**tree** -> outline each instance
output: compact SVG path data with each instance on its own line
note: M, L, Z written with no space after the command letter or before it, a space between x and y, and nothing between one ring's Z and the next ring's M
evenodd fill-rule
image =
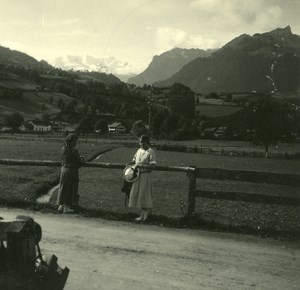
M47 109L44 103L41 103L40 106L41 111L45 111Z
M97 121L95 125L95 130L100 130L101 133L107 133L108 131L108 124L107 120L103 119L101 119Z
M43 113L41 117L41 120L46 121L50 121L50 115L47 113Z
M178 83L176 83L172 85L168 94L170 105L170 111L171 115L182 115L187 118L190 118L194 116L195 108L195 96L194 92L187 87L182 84Z
M93 123L91 119L87 117L83 117L80 121L78 126L77 129L80 133L80 131L84 133L88 133L93 131L94 129Z
M286 124L285 119L289 118L288 117L288 113L275 98L268 96L264 96L259 99L258 103L254 107L255 121L254 128L255 132L254 137L254 142L263 144L265 148L265 158L267 158L270 144L276 144L280 138L282 134L288 130L284 124Z
M64 101L60 98L57 103L57 107L62 110L64 106Z
M232 102L232 98L233 100L232 95L231 93L227 93L225 98L225 102Z
M161 112L154 114L154 115L152 119L152 132L154 136L158 137L161 133L161 127L166 117L167 116L165 112Z
M179 117L174 115L170 116L167 116L161 126L161 128L160 130L164 138L168 138L171 134L172 135L174 134L172 133L178 129Z
M18 130L18 129L24 122L24 118L19 112L15 112L11 114L4 117L4 125L8 127L10 127L14 130Z
M74 114L75 111L74 106L75 106L73 101L69 101L71 102L66 103L64 107L63 108L64 113L70 114Z
M139 137L144 134L147 134L148 133L148 129L147 129L145 124L143 120L139 120L137 121L132 125L131 132L134 136Z

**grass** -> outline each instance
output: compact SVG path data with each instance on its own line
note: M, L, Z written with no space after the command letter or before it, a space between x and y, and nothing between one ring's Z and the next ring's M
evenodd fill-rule
M36 118L36 114L40 114L47 113L51 115L56 115L60 111L57 107L57 102L61 99L66 103L74 99L66 95L60 93L46 92L36 92L34 91L36 84L34 87L30 87L30 84L24 83L20 88L26 90L26 85L30 91L23 91L23 96L19 99L6 98L0 97L0 117L7 114L17 111L21 112L25 119L32 119ZM11 88L19 88L17 85L19 82L17 81L0 81L0 86L9 87L6 83L7 82L11 85ZM42 104L45 107L42 111ZM50 103L50 99L52 99L52 104ZM1 90L0 93L1 96Z
M201 115L209 117L217 117L230 115L236 112L241 110L241 108L236 106L221 105L217 105L201 104L196 106L196 113L197 115Z
M45 193L58 182L60 172L60 168L53 167L19 166L0 165L0 203L11 205L31 205L35 203L36 198ZM35 160L46 160L59 161L61 149L63 142L55 142L39 140L37 137L33 139L15 140L6 140L0 139L0 159L12 159ZM107 149L107 145L98 145L94 143L79 143L78 148L81 154L87 159L99 152Z
M196 213L192 219L186 218L187 206L188 178L185 173L155 171L152 173L153 179L153 194L154 208L150 219L150 223L162 225L198 227L219 230L225 230L260 234L270 236L289 236L294 237L299 235L300 215L298 206L274 205L236 201L214 200L203 198L198 198L196 204ZM88 216L99 216L116 219L132 220L136 213L134 210L129 210L124 204L124 193L120 192L123 182L121 169L93 168L80 168L80 185L79 186L81 213ZM50 188L58 180L59 168L36 167L8 166L0 165L0 203L19 206L32 206L39 209L44 207L35 205L35 199ZM158 164L169 166L182 166L193 165L199 167L262 171L283 174L296 174L299 169L299 162L290 160L263 159L208 155L203 154L156 151ZM60 154L62 143L39 140L0 140L0 158L53 160L58 162ZM256 193L263 192L271 194L284 192L288 195L297 195L300 187L245 183L225 181L197 180L197 187L206 190L227 191L231 190ZM88 142L78 144L78 148L82 155L89 157L101 151L113 149L101 155L97 160L98 162L125 163L131 160L137 148L128 148L110 144L104 145ZM48 209L55 210L54 203Z
M0 80L0 86L4 88L13 89L31 90L36 90L34 89L38 86L36 84L29 81L25 81L21 80L21 81L17 79L13 79L15 80Z
M241 201L212 200L207 198L198 198L196 204L196 214L193 221L188 221L189 225L205 227L221 228L230 230L234 228L244 232L258 232L266 235L278 233L293 234L299 234L300 215L298 208L294 206L240 202ZM83 209L102 216L106 213L110 215L116 214L126 218L126 213L136 213L124 206L124 195L120 190L122 183L122 170L83 168L80 173L80 203ZM163 223L181 225L186 223L188 180L185 173L161 172L152 172L154 193L153 194L154 208L152 214L152 222L158 224ZM294 161L279 160L252 159L233 157L226 157L198 154L157 151L157 158L160 165L174 165L181 166L194 165L200 167L204 167L249 170L257 170L282 174L294 174L299 166L299 163ZM288 195L297 195L300 187L284 186L277 186L265 184L259 184L203 180L198 180L197 187L208 190L239 190L243 192L278 194L284 191ZM129 161L136 149L122 147L106 153L98 160L104 162L112 162L125 163Z

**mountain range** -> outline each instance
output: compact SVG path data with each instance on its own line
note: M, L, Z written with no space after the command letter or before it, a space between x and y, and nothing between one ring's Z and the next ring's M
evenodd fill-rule
M175 48L154 57L146 70L135 76L130 75L130 65L119 61L112 57L105 59L97 58L90 56L75 56L57 57L54 67L44 61L39 61L24 53L0 46L0 64L19 65L26 68L47 69L54 69L58 67L64 70L71 71L87 79L91 78L105 83L126 82L140 86L148 84L160 87L168 87L175 83L181 83L189 87L196 93L223 92L239 92L288 93L299 92L300 78L300 36L292 33L290 26L263 33L257 33L253 35L243 34L235 38L220 48L215 50L189 49ZM113 71L116 73L108 73Z
M22 52L14 50L9 49L11 48L4 47L0 45L0 64L6 65L10 65L21 66L25 68L51 68L51 67L47 62L42 60L38 61L34 58Z
M99 58L88 55L81 56L79 55L64 55L66 56L56 57L53 63L54 66L60 68L64 70L87 71L94 71L108 74L112 74L119 78L122 82L127 82L128 78L135 76L136 74L132 72L132 67L127 62L123 62L113 57L103 58Z
M167 79L156 82L152 85L160 87L167 87L177 82L181 83L191 88L193 91L201 93L216 92L249 92L254 91L268 93L286 93L299 91L300 79L300 36L292 33L290 26L283 28L279 28L266 33L250 35L245 34L241 35L229 42L209 56L196 58L184 66L176 73ZM154 70L150 73L155 74ZM150 63L149 68L152 67Z
M138 86L141 86L145 84L152 84L156 82L164 80L169 78L176 73L185 65L190 62L199 57L207 57L211 55L214 50L190 49L175 48L171 50L163 53L161 55L155 56L153 58L146 70L134 77L128 79L128 83L134 84Z

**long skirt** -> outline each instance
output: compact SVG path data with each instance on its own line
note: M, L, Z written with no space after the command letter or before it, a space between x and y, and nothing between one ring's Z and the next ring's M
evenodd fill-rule
M146 173L141 173L137 181L132 184L132 187L130 193L129 203L129 207L142 209L143 208L149 208L147 209L153 208L152 197L152 180L151 173L149 172L144 172Z
M76 168L70 168L62 167L61 170L60 178L60 182L58 194L57 203L60 205L64 204L68 206L77 205L79 197L78 192L79 176L78 169Z

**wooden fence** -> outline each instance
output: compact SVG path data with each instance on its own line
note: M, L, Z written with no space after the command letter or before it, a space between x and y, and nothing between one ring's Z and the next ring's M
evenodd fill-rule
M196 197L203 197L213 199L217 199L241 201L254 202L273 204L282 204L300 206L300 194L288 194L285 192L281 192L276 194L269 194L265 192L259 193L234 192L218 191L210 191L198 189L196 185L198 179L224 180L228 181L245 182L249 182L257 184L257 188L261 184L283 185L295 187L300 185L300 175L292 174L281 174L268 172L252 171L231 170L215 168L195 168L195 170L188 172L189 181L188 198L188 214L191 215L195 210Z
M283 204L299 206L300 204L300 193L291 195L284 192L275 194L240 192L210 191L197 189L197 179L224 180L228 181L247 182L258 184L264 184L285 185L295 187L300 185L300 175L294 174L281 174L268 172L252 171L231 170L216 168L198 168L190 166L186 167L168 166L156 166L154 170L157 171L163 171L182 172L187 173L189 185L188 186L188 215L192 215L195 211L196 199L198 197L203 197L213 199L233 200L237 201L258 202L273 204ZM48 166L57 167L61 165L60 161L33 160L0 159L0 165L38 166ZM90 162L85 162L82 167L88 167L114 169L124 169L125 164L116 163ZM149 166L143 165L142 168L149 169Z

